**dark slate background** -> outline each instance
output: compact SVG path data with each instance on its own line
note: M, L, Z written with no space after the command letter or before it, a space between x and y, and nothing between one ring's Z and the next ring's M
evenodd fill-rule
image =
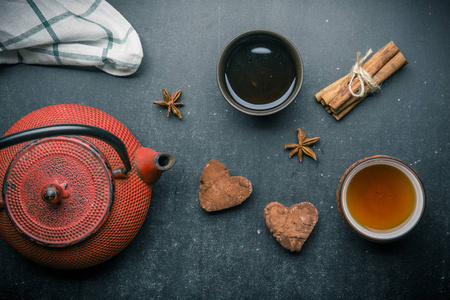
M450 293L449 255L450 167L449 97L450 3L446 1L272 1L249 0L205 1L115 1L109 1L134 27L140 35L145 55L138 73L128 78L117 78L97 70L73 68L18 65L0 67L1 133L26 114L47 105L63 103L85 104L103 110L123 122L142 144L159 151L173 152L177 157L177 164L155 186L147 220L134 240L125 250L108 262L84 271L66 272L51 270L28 261L11 249L4 241L0 241L0 297L5 298L62 298L193 299L243 298L266 299L356 298L375 299L448 298ZM421 176L427 193L427 207L421 223L408 237L395 243L377 244L361 239L343 224L336 208L335 193L339 179L348 166L359 159L378 154L392 155L412 165ZM225 102L216 84L216 64L222 48L235 36L250 29L270 29L283 34L297 46L303 58L305 74L303 87L295 101L283 111L269 117L251 117L238 112ZM316 92L348 72L355 59L355 51L377 50L390 41L394 41L410 63L383 84L382 91L366 100L338 123L313 98ZM273 200L288 205L310 200L319 210L319 222L300 253L293 254L281 247L267 229L263 216L264 207ZM207 213L200 208L198 197L199 178L205 164L212 158L222 161L234 175L246 176L253 184L254 192L242 205L219 213ZM283 144L296 141L295 130L302 127L309 137L321 136L315 147L318 163L307 157L301 165L296 158L289 160ZM182 119L166 118L164 110L151 103L162 98L161 88L182 91Z

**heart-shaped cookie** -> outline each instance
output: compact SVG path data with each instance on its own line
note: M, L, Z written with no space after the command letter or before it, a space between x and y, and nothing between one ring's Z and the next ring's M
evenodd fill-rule
M226 166L218 161L211 159L204 168L200 178L199 197L201 207L208 212L221 210L235 206L240 204L249 197L252 191L252 186L249 180L241 176L230 176L230 173Z
M271 202L264 208L264 217L267 225L270 231L279 243L285 248L293 252L297 252L300 251L307 238L308 238L318 220L318 211L310 202L304 202L295 204L288 208L285 206L277 202Z

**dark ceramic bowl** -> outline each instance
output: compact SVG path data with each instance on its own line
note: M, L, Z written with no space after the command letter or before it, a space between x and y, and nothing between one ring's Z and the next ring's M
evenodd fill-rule
M237 110L250 115L261 116L269 115L277 112L285 108L295 99L301 88L303 80L303 65L301 57L296 47L286 38L276 32L265 30L252 30L240 34L228 43L222 52L219 59L217 67L217 80L220 91L228 103ZM292 82L284 95L275 101L265 104L253 104L243 100L233 91L226 74L227 65L237 50L244 44L252 43L252 41L266 41L280 46L283 51L294 66L288 65L294 70L295 78ZM279 88L274 84L268 84L263 87L269 91ZM250 79L245 77L245 69L241 79L250 81Z

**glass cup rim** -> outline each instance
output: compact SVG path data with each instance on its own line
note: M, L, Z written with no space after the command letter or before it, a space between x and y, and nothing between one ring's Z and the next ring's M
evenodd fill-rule
M372 241L387 242L397 240L403 237L415 228L421 219L425 208L425 192L422 181L415 170L410 166L398 159L387 156L374 156L359 161L350 167L348 171L343 176L338 192L338 206L340 209L341 215L348 226L361 236ZM414 209L409 218L397 227L385 230L380 230L370 229L358 223L353 217L348 209L346 195L348 186L352 179L357 173L366 168L375 165L388 165L396 168L406 175L413 185L416 196L416 201Z

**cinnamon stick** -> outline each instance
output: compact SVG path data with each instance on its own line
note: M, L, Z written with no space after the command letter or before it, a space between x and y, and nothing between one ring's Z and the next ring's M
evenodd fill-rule
M399 52L386 64L373 76L373 80L379 85L401 68L408 63L401 52ZM354 103L357 102L357 104L361 102L360 100L364 99L365 97L361 98L352 96L346 103L344 103L338 111L331 106L329 107L333 114L339 114ZM341 114L341 117L345 115L350 110L346 110L345 114ZM352 109L355 105L351 107Z
M329 85L317 93L315 95L316 100L319 102L321 102L321 101L325 103L324 99L323 101L323 96L331 90L337 87L343 79L344 80L348 75L348 74L337 80L333 83Z
M350 105L345 108L340 112L338 113L333 113L332 111L331 113L335 119L339 121L342 117L343 117L352 109L357 105L368 96L366 94L366 96L359 98L354 102ZM329 110L331 111L331 109Z
M372 56L367 62L363 64L363 69L367 71L372 77L389 61L393 58L398 51L397 47L392 40L381 49ZM339 86L336 94L326 93L323 96L324 101L334 110L338 110L348 99L352 97L348 86L352 76L349 73ZM361 86L361 82L358 80L353 80L351 87L352 91L357 91Z
M352 74L349 73L326 87L317 93L315 95L316 100L323 105L328 113L333 115L338 120L339 120L364 99L366 98L370 91L368 90L366 94L362 97L356 97L350 94L348 87ZM363 66L363 67L372 77L377 84L381 84L383 82L398 70L408 63L401 52L399 52L397 46L391 41L385 46L371 57ZM352 85L352 91L357 91L361 86L360 80L353 80Z

